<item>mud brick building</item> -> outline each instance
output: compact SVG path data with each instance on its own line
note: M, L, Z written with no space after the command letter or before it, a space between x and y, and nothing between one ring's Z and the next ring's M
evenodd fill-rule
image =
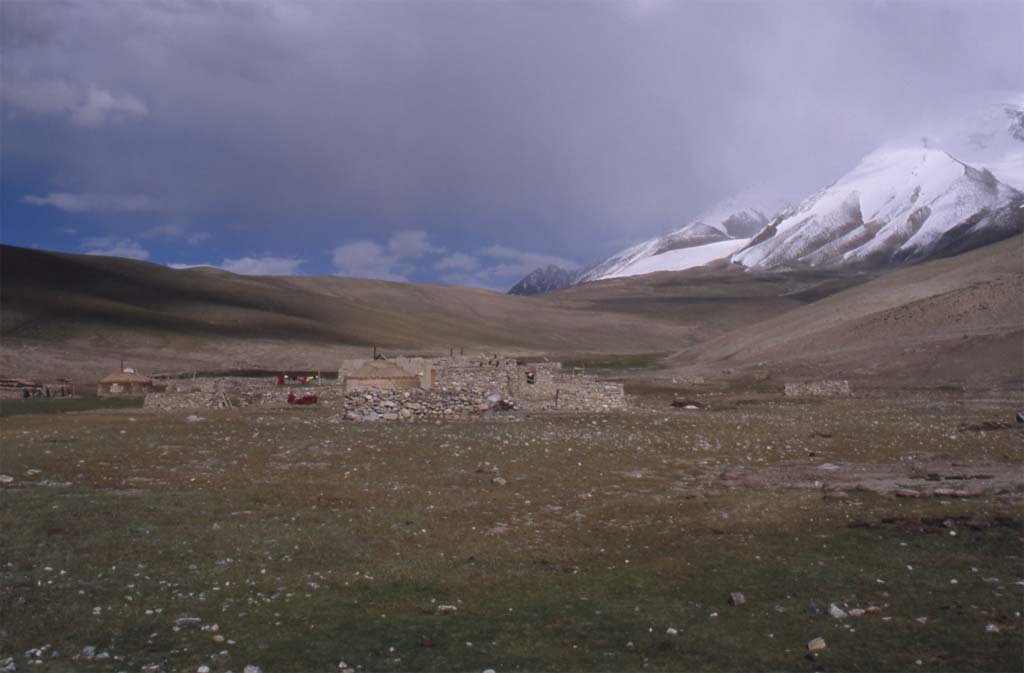
M97 397L144 397L154 389L153 379L129 370L113 373L100 380L97 385Z

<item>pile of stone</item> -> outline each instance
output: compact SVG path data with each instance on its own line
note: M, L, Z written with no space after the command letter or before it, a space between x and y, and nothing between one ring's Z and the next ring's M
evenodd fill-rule
M238 407L272 403L276 401L278 396L271 393L247 392L233 395L223 392L212 392L195 391L191 392L159 392L151 393L146 396L143 404L144 408L172 412L201 409L230 409Z
M276 384L276 380L265 377L197 377L199 378L167 381L161 390L147 394L144 403L144 408L170 412L207 409L231 409L256 405L285 404L290 393L298 397L308 394L316 395L322 403L336 400L344 395L342 388L337 385L280 386Z
M468 419L494 413L498 410L512 408L508 401L495 396L488 397L476 390L449 391L412 389L408 390L368 390L350 394L340 400L342 419L350 421L381 421L441 419Z
M786 383L784 387L784 394L788 397L843 397L852 395L849 382L845 380L822 380L810 382L796 382Z

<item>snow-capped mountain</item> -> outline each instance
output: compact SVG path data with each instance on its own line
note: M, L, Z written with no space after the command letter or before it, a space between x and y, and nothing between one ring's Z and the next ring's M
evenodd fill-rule
M545 267L534 270L522 279L507 292L511 295L533 295L553 291L573 284L576 277L576 272L566 270L555 265Z
M769 223L769 215L785 202L763 189L743 192L715 205L681 228L631 247L581 271L576 279L578 283L671 270L681 270L703 265L729 256L749 243L750 238Z
M971 167L942 150L925 147L883 148L865 157L854 170L794 208L782 211L743 248L734 254L731 260L748 268L771 269L810 266L877 266L920 261L931 257L958 253L1020 232L1024 226L1024 193L1000 182L989 170Z
M934 129L928 129L924 139L932 146L944 149L960 160L974 167L988 169L1001 182L1024 192L1024 92L985 93L980 100L972 102L964 113L954 119L937 122Z
M924 122L918 127L924 133L875 151L844 176L794 207L785 205L775 189L748 190L714 206L683 227L638 244L573 274L575 283L691 268L726 258L742 266L764 270L803 267L876 267L921 261L931 257L955 254L1022 232L1024 222L1024 93L1004 92L968 102L961 116Z

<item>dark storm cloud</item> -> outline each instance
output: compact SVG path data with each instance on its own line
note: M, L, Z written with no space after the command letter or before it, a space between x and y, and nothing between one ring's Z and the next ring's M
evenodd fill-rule
M286 238L299 244L296 255L329 259L335 246L371 241L387 259L386 242L399 231L429 231L430 246L471 254L497 244L584 261L685 219L728 194L766 181L796 198L833 180L879 143L973 91L1022 87L1024 72L1019 35L1024 9L1020 3L579 3L495 3L17 2L3 2L5 179L15 179L24 191L3 197L56 204L145 204L145 211L112 220L116 236L140 236L130 228L205 226L259 239L269 250Z

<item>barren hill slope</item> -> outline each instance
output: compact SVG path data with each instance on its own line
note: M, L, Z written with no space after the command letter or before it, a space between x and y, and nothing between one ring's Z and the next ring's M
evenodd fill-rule
M10 247L2 247L3 369L13 371L36 370L47 357L59 357L68 368L77 360L96 360L96 372L110 369L122 356L148 368L280 362L280 366L307 366L330 362L355 349L362 353L374 345L396 349L465 347L540 350L564 348L571 344L598 351L643 350L666 345L679 336L671 325L655 322L637 332L609 316L532 304L528 300L476 289L323 277L244 277L208 268L178 270L133 260L50 253Z
M245 367L333 368L338 359L379 346L390 351L443 351L463 345L469 352L494 350L555 354L672 352L748 322L764 319L864 279L826 273L758 274L727 270L655 274L641 278L599 282L538 297L515 297L479 289L330 277L245 277L210 268L175 269L133 260L46 252L3 246L0 255L3 348L0 369L8 374L99 376L116 367L121 359L150 371Z
M966 383L972 385L1019 385L1024 377L1024 239L1016 237L957 256L898 270L763 322L746 325L677 354L670 360L680 369L720 371L724 368L765 370L797 377L870 377L879 381L905 384Z

